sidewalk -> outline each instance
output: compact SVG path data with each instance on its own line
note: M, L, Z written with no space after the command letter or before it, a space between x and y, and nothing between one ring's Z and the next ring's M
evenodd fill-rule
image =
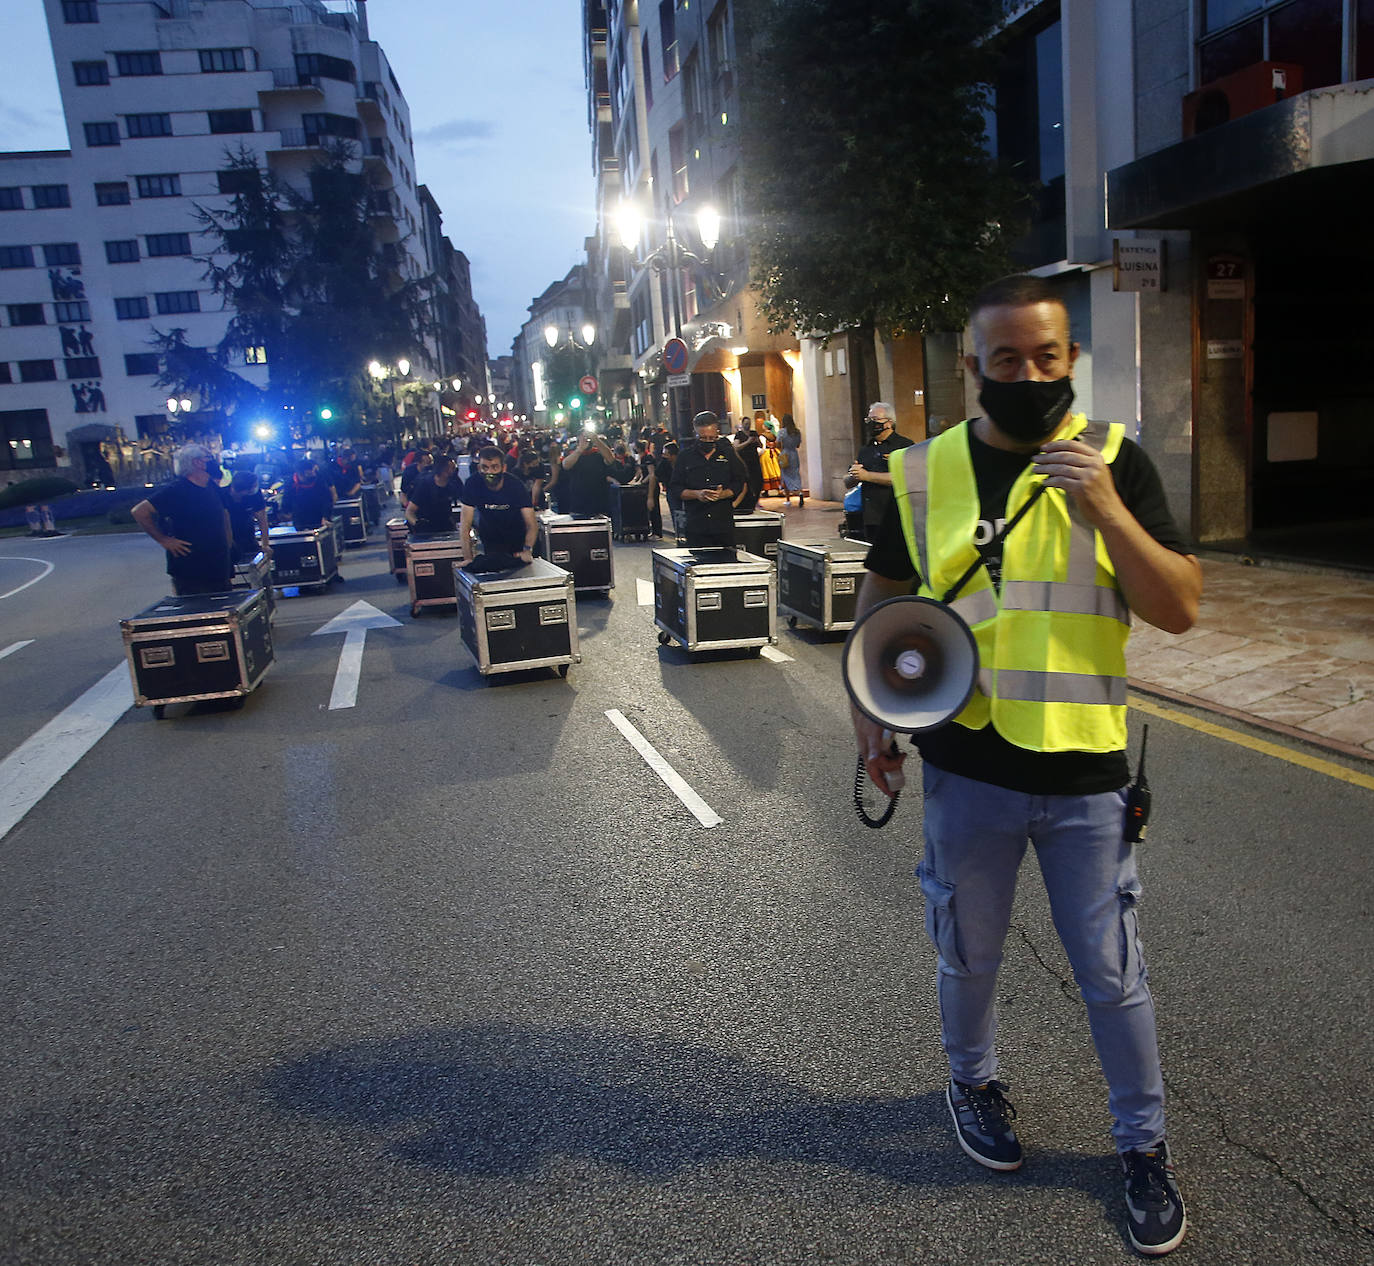
M1374 761L1374 578L1330 571L1247 565L1223 556L1203 557L1204 589L1197 626L1185 634L1171 636L1136 619L1127 653L1131 685L1140 691L1215 711L1350 755ZM792 539L827 539L837 536L843 508L837 503L810 501L800 511L768 496L759 507L786 514L785 535Z

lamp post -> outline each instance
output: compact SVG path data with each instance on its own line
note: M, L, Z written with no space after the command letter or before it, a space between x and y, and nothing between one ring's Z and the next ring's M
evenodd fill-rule
M648 267L659 273L668 272L672 273L671 296L671 311L674 337L680 340L682 336L680 284L680 270L684 263L710 269L710 257L719 240L720 216L710 204L699 208L695 217L697 235L705 255L699 255L686 247L678 237L673 216L669 215L664 225L665 235L663 243L641 259L638 254L644 223L634 202L622 202L617 213L617 225L622 243L638 267ZM677 388L670 388L670 411L675 435L681 431L682 407Z
M543 330L544 339L552 353L566 347L583 352L589 352L595 343L597 335L596 325L589 321L584 321L578 331L581 335L580 342L571 326L566 329L555 323L548 323ZM551 361L545 358L543 375L547 390L551 390L551 381L549 373ZM564 401L553 401L560 409Z
M395 418L402 416L396 400L396 379L407 380L412 365L408 359L401 357L392 366L376 360L371 361L368 366L368 373L378 385L385 381L388 390L391 408L393 442L399 443L400 438Z

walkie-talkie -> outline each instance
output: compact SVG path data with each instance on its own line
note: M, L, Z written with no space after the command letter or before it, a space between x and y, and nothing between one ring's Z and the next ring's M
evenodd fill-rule
M1144 841L1149 821L1151 804L1151 793L1146 774L1146 747L1148 740L1148 723L1143 726L1141 755L1135 781L1128 787L1124 818L1123 837L1124 842L1137 843Z

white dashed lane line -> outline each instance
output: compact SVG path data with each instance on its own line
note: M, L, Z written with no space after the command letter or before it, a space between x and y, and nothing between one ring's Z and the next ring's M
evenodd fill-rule
M34 639L28 639L11 644L0 651L0 660L16 652L33 643Z
M620 711L613 709L605 712L606 716L667 786L702 825L709 828L720 824L723 820L689 785Z

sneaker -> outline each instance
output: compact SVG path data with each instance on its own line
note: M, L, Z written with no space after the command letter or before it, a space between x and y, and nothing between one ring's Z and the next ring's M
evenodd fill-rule
M946 1093L947 1102L955 1127L959 1145L966 1154L979 1163L994 1170L1007 1171L1018 1169L1023 1161L1022 1148L1010 1124L1016 1115L1016 1109L1005 1097L1006 1085L994 1080L980 1086L968 1085L951 1080Z
M1130 1240L1136 1251L1146 1255L1163 1255L1175 1249L1183 1240L1187 1227L1186 1213L1165 1142L1161 1141L1151 1148L1125 1151L1120 1156L1124 1174Z

